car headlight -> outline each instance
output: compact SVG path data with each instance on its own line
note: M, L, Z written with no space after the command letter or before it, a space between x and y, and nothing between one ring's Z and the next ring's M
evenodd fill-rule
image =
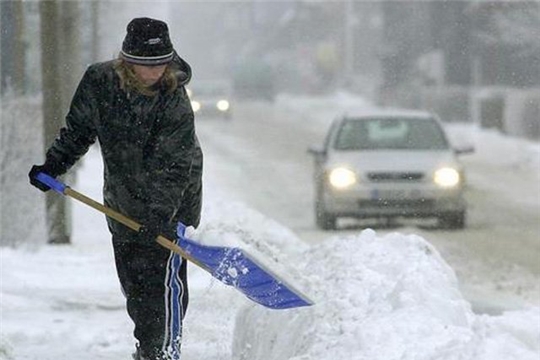
M191 104L193 111L196 112L200 110L201 108L201 104L197 101L192 101Z
M226 100L219 100L216 105L218 109L218 110L223 111L227 111L229 109L230 105L228 101Z
M348 187L356 183L356 176L354 172L346 168L340 167L334 169L330 171L329 176L329 181L332 186L338 189L343 189Z
M434 182L438 185L445 188L454 187L459 184L461 180L459 172L455 168L446 167L437 170L434 175Z

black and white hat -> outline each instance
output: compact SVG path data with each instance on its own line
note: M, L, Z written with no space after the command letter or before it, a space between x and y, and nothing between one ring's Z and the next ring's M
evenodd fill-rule
M121 56L127 62L140 65L151 66L162 65L168 63L173 59L174 51L169 35L168 27L166 23L159 20L148 18L134 18L127 26L127 33L122 45Z

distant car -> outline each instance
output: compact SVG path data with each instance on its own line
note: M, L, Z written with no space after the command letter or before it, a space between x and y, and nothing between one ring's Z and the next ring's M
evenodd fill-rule
M464 171L456 155L460 153L473 152L472 148L457 150L451 148L442 125L435 115L424 112L404 110L378 110L367 113L343 116L335 121L330 128L322 147L310 147L309 152L315 156L315 213L317 226L323 229L335 229L338 217L371 218L383 218L392 219L398 217L437 218L439 226L447 228L464 228L466 219L466 203L463 196L464 188Z
M231 88L228 82L219 80L209 81L195 81L187 89L191 102L192 107L196 117L219 117L227 119L231 119L232 115L232 109Z

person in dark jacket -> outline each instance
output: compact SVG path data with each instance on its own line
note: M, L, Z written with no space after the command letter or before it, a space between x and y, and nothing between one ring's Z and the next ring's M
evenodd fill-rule
M199 225L201 209L203 156L195 131L194 116L185 88L191 77L191 68L174 50L166 23L151 18L135 18L128 24L126 36L118 59L89 66L79 84L66 117L66 124L46 153L45 164L33 166L29 174L31 184L46 192L50 188L39 181L35 177L40 171L56 177L68 171L87 151L97 138L104 163L104 201L107 206L143 224L138 233L108 218L108 226L111 233L117 271L127 303L127 312L135 324L134 335L138 342L134 359L179 359L183 319L188 305L187 271L185 260L158 245L154 240L160 234L170 239L177 239L176 228L178 222L195 227Z

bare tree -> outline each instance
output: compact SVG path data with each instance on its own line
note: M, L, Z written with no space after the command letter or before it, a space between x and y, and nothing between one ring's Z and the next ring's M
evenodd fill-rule
M1 70L1 93L5 94L8 88L18 94L24 92L25 82L25 42L23 41L24 27L24 9L22 0L0 2L1 24L1 54L0 58Z
M80 31L79 22L79 1L61 1L58 15L61 20L58 24L59 45L60 59L58 63L62 89L62 109L67 109L78 82L82 74L81 61Z
M94 0L91 4L91 55L92 53L91 61L93 63L98 61L99 37L99 30L98 32L99 24L99 2Z
M58 29L59 19L59 6L57 0L41 0L40 5L41 31L41 52L43 99L43 120L44 142L46 148L52 143L59 129L62 125L62 89L59 65L61 59L58 39L60 38ZM65 198L48 191L46 198L46 204L48 235L48 243L70 243L70 238L66 221L66 202Z

